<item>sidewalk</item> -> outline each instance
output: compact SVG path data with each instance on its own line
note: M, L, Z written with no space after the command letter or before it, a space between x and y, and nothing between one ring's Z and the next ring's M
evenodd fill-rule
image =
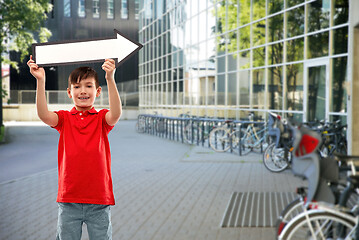
M139 134L135 132L135 121L121 121L110 134L110 142L112 154L112 168L116 206L112 207L113 240L125 240L129 239L138 240L155 240L228 239L275 239L274 227L244 227L222 228L221 222L225 213L233 192L261 192L265 193L276 192L293 192L297 186L303 185L302 181L294 177L290 171L277 174L271 173L262 165L260 154L253 154L243 157L229 153L216 153L207 148L196 146L192 146L145 134ZM37 174L7 182L0 183L0 240L46 240L55 238L57 219L57 206L56 202L57 186L57 169L52 169ZM284 206L280 206L271 212L278 212ZM264 218L264 212L257 212L259 217ZM83 239L87 239L87 231L83 231Z

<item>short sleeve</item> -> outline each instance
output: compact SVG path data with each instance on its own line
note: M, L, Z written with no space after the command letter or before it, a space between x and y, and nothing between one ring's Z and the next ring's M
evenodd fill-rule
M63 110L59 110L61 111L55 111L55 112L58 116L58 124L55 126L51 128L53 128L57 130L58 132L62 132L61 131L63 127L64 117L65 114Z
M109 110L107 109L103 109L99 111L100 115L102 119L102 125L103 127L106 131L108 133L115 127L113 126L108 125L105 117L107 112L109 112Z

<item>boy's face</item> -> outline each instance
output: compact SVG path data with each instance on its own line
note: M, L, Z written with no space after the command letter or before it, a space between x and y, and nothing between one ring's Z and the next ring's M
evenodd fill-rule
M83 79L75 84L71 84L71 88L67 90L69 98L72 98L75 106L78 111L84 111L89 110L92 108L96 98L100 95L101 91L101 87L96 88L95 79L93 78L86 78L88 79Z

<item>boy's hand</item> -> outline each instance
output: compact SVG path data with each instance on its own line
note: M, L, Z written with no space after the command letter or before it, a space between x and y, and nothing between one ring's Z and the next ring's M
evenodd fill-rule
M115 70L116 70L115 61L112 59L106 59L103 65L102 64L102 68L106 73L105 78L108 80L114 80Z
M30 73L38 80L45 80L45 72L44 68L39 67L32 58L32 55L30 55L30 59L27 63L30 69Z

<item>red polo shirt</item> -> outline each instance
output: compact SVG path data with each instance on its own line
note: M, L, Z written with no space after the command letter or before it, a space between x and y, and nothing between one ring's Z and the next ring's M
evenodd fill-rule
M113 126L109 126L105 120L105 116L108 110L100 110L98 113L93 107L90 111L80 112L74 108L70 111L57 111L59 119L58 124L55 128L60 134L58 149L58 193L57 202L79 203L115 205L111 173L111 160L108 133L112 130Z

